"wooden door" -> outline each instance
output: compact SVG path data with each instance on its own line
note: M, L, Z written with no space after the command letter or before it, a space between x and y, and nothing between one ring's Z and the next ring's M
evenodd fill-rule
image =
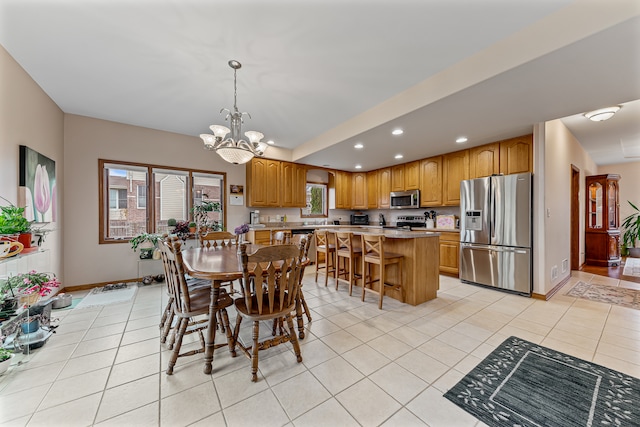
M439 268L440 272L457 276L459 272L459 254L460 250L459 233L442 232L440 238L439 244L440 260L440 264Z
M283 207L294 207L294 180L295 175L294 164L289 162L281 162L281 196L280 200Z
M260 207L267 206L266 185L267 162L266 159L254 157L246 167L247 204L247 206L256 207Z
M391 177L391 168L384 168L379 170L378 171L378 208L390 208Z
M405 180L404 185L405 190L415 190L420 188L420 161L415 161L404 164L404 176Z
M336 209L351 209L351 173L343 171L335 171L335 190L336 200L335 205Z
M405 168L404 164L400 165L396 165L391 168L391 191L405 191L404 185L405 185L404 179Z
M460 206L460 181L468 179L469 173L469 150L464 150L448 154L443 156L443 205L452 206Z
M371 171L367 173L367 183L366 187L367 191L367 209L376 209L378 206L378 171Z
M511 174L529 172L533 172L533 135L527 135L499 142L500 150L500 172L506 175Z
M442 156L437 156L420 161L420 205L424 207L442 206L442 201L443 188L442 183Z
M470 149L469 179L487 177L500 172L500 147L499 143L493 143Z
M266 205L272 207L280 207L280 161L268 159L266 161L266 177L265 181L266 189Z
M293 206L302 208L306 207L306 188L307 170L307 166L299 164L294 164L294 174L295 176L293 188L294 193L293 200Z

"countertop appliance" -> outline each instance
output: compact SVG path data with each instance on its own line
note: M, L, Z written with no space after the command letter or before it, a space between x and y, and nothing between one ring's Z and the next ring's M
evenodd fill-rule
M379 225L382 226L386 226L386 220L383 214L381 212L379 215Z
M350 224L353 225L369 225L369 219L368 215L364 214L351 214L350 217Z
M259 210L255 210L250 212L250 223L251 225L255 225L260 224L260 219Z
M501 175L462 181L461 186L460 279L464 282L489 286L511 291L530 296L532 292L532 181L530 172L521 174Z
M400 216L397 218L396 227L399 228L409 228L407 229L416 228L424 228L426 225L425 216Z
M390 209L404 209L419 208L420 206L419 190L410 190L412 191L394 192L390 192Z

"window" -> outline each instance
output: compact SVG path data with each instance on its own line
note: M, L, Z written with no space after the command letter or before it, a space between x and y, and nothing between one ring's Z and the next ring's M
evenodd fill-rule
M306 208L301 209L301 217L328 217L327 194L327 184L321 183L308 183L306 185Z
M225 221L224 194L226 174L141 164L99 160L100 174L100 243L120 242L125 241L142 232L157 233L161 234L171 231L167 224L167 220L193 221L193 206L204 204L216 208L206 214L205 224L215 229L223 230Z

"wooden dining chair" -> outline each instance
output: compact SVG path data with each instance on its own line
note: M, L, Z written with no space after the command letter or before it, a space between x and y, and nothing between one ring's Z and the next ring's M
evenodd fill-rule
M200 248L218 247L222 247L234 245L237 245L238 241L238 235L225 231L210 231L206 232L201 232L199 236Z
M291 232L289 231L284 231L280 230L273 233L272 244L277 245L287 244L291 244Z
M211 295L210 287L190 289L187 283L182 259L181 244L176 236L171 236L159 242L160 251L170 295L173 299L173 314L178 319L175 328L175 342L166 373L171 376L178 357L189 356L203 352L205 344L202 331L207 328L208 316L210 311ZM227 333L227 342L233 353L231 329L226 308L232 305L233 301L225 291L221 288L219 297L214 309L214 313L221 312ZM199 333L200 348L182 353L180 353L184 336L193 333ZM215 347L219 347L226 344L219 344Z
M316 262L316 266L315 281L318 282L318 274L320 269L324 269L325 275L325 287L328 283L328 278L330 274L335 275L335 257L336 247L332 240L333 233L331 233L326 230L316 230L314 234L315 238ZM322 254L324 259L320 262L320 254Z
M233 335L233 343L232 350L237 345L251 361L251 381L256 382L257 378L259 351L290 341L298 362L302 361L300 347L294 329L291 313L295 310L296 298L299 288L299 281L301 249L295 245L280 245L261 247L251 254L247 254L247 245L241 244L241 259L243 274L243 297L234 300L237 313L236 323ZM284 318L287 324L287 329L274 337L259 342L259 327L261 321L277 319ZM252 345L245 345L238 339L243 318L253 322Z
M402 301L404 302L402 283L402 274L404 255L385 251L384 246L385 237L382 235L369 235L361 234L362 252L362 284L363 288L362 295L362 301L365 301L365 295L367 291L378 295L379 299L379 309L382 309L383 299L386 291L392 289L400 292ZM391 284L386 281L387 269L388 265L396 265L398 270L398 282L395 284ZM371 272L371 265L377 265L379 272L378 279L373 279ZM379 284L377 289L373 286L376 282Z
M347 232L336 232L336 267L335 272L336 290L338 290L340 276L344 276L349 283L349 296L352 295L353 286L357 279L363 277L358 273L356 271L356 267L360 262L362 251L361 247L354 247L353 233Z

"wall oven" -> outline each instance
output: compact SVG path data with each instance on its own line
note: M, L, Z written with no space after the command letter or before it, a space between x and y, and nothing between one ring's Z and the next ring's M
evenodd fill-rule
M396 192L390 192L390 209L404 209L419 208L420 206L419 190L410 190L412 191Z

